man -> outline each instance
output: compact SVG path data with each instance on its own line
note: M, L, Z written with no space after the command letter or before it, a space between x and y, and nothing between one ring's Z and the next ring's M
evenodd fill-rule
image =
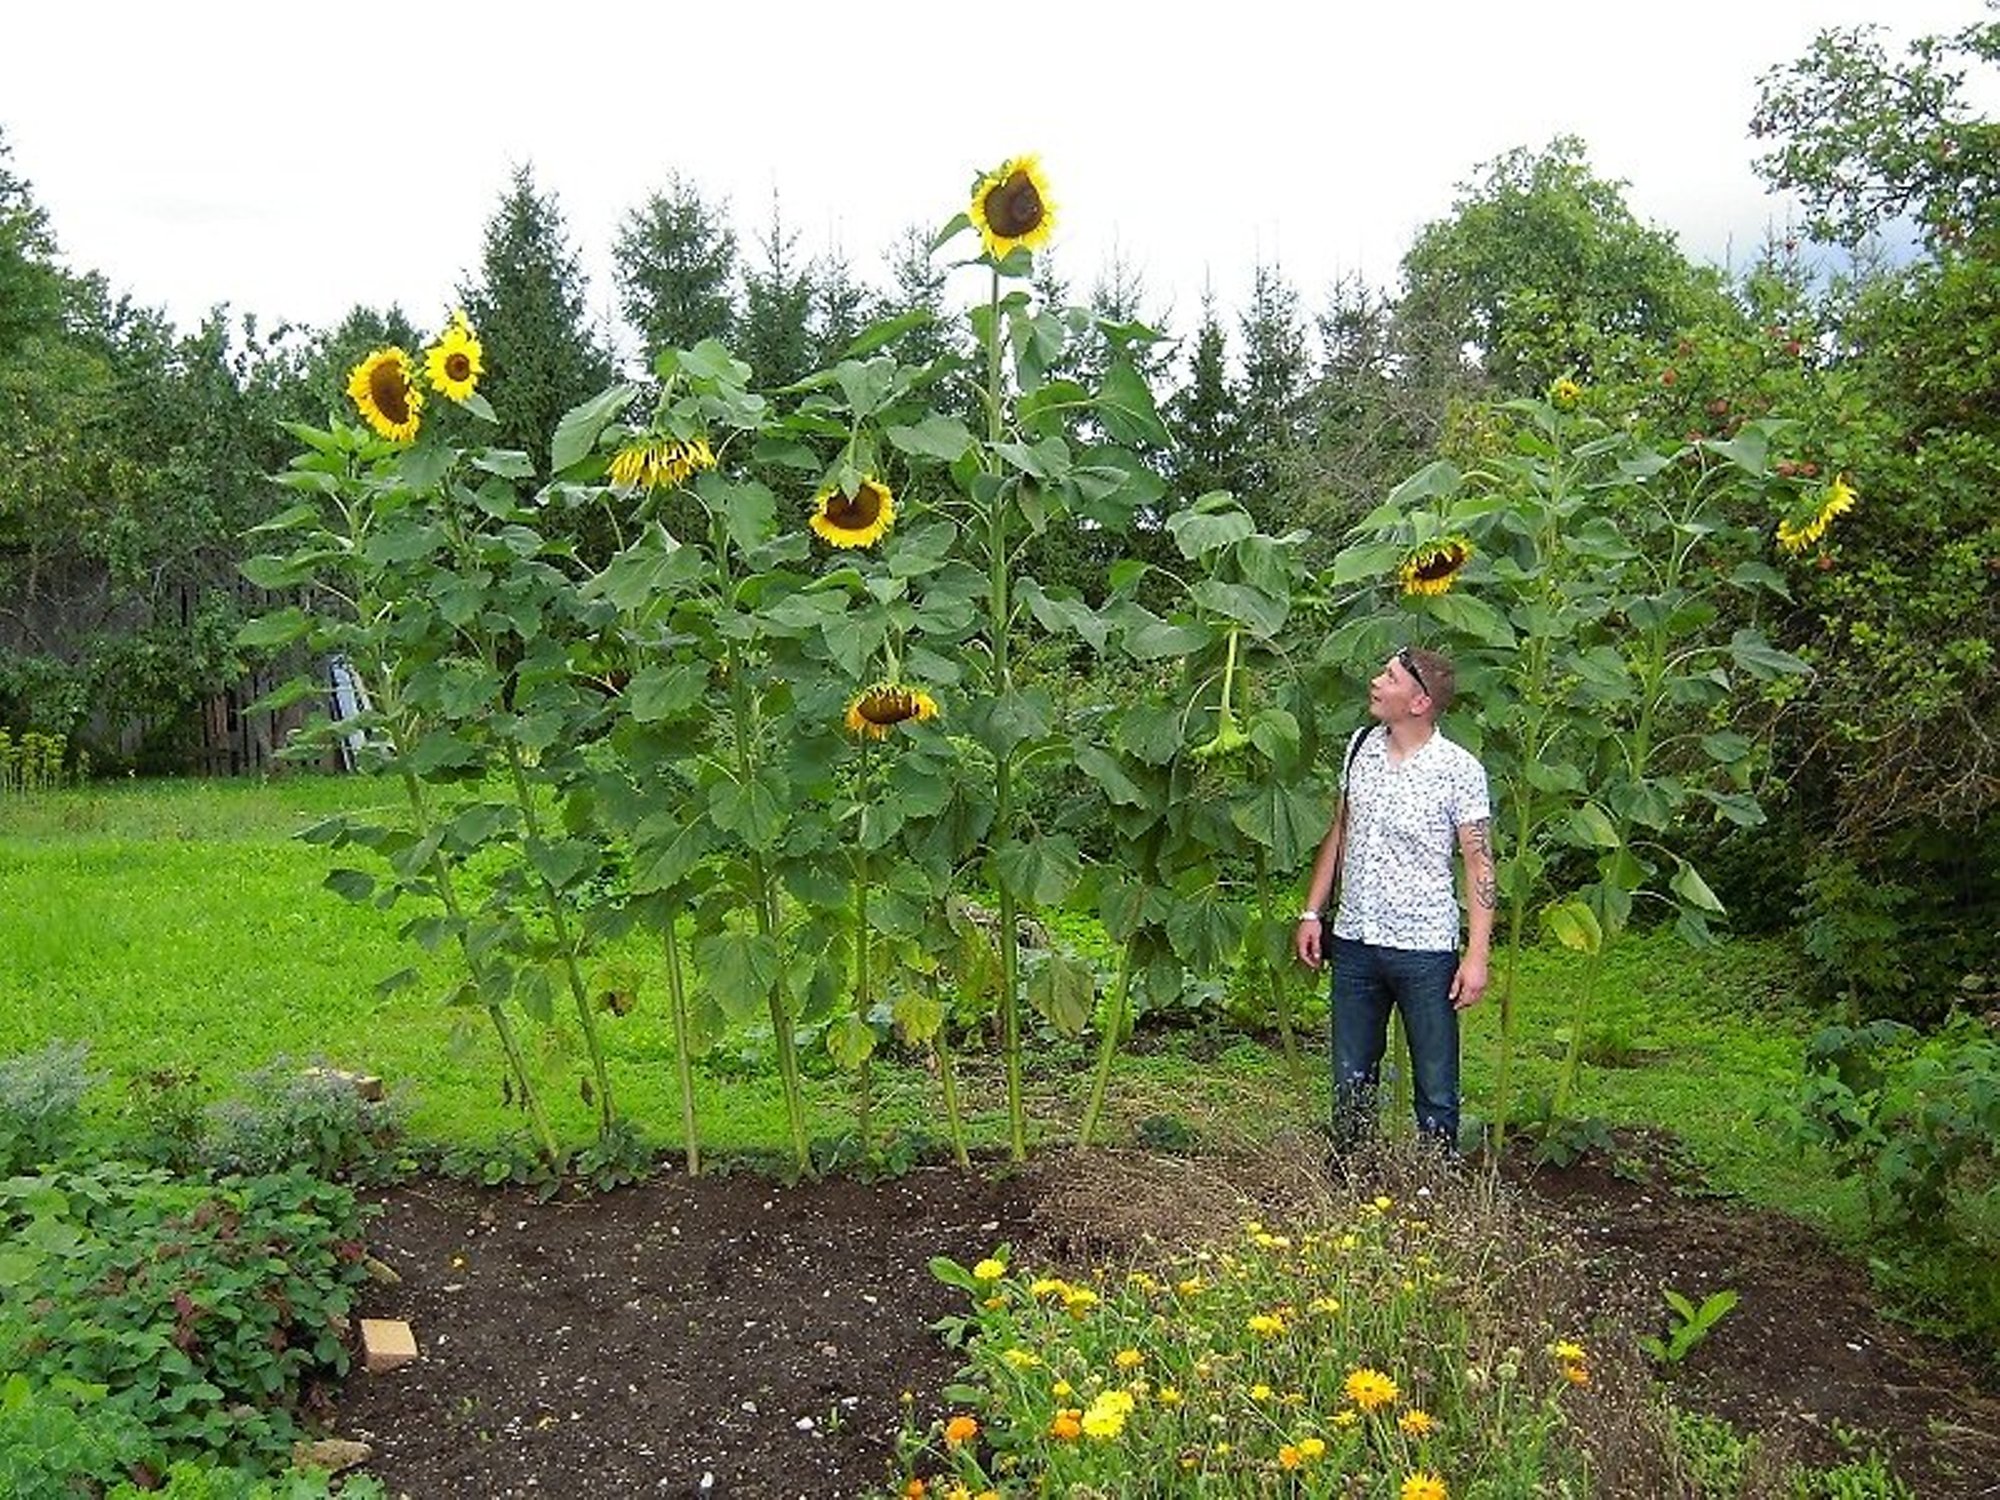
M1485 990L1496 896L1487 777L1477 758L1439 732L1436 721L1452 700L1455 678L1450 660L1436 651L1404 647L1391 657L1370 684L1369 713L1379 726L1361 731L1350 745L1337 812L1316 859L1294 946L1301 961L1316 970L1331 956L1335 1148L1345 1150L1372 1129L1390 1011L1400 1010L1410 1052L1419 1133L1455 1153L1460 1122L1458 1012L1478 1002ZM1468 938L1462 957L1452 864L1454 846L1466 869ZM1338 885L1338 914L1326 912Z

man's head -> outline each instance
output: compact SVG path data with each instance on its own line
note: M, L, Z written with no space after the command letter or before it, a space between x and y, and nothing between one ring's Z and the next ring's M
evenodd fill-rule
M1455 673L1449 657L1428 648L1404 646L1396 650L1370 684L1370 713L1386 725L1411 718L1434 722L1451 703L1455 690Z

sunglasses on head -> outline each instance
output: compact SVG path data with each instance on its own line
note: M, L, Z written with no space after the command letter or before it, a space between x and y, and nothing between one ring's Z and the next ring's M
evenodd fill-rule
M1420 691L1429 696L1428 686L1414 659L1409 647L1405 646L1397 648L1394 659L1413 679Z

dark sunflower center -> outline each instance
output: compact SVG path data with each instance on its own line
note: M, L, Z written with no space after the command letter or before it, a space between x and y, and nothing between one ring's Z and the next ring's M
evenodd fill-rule
M1432 552L1417 565L1416 576L1423 581L1434 581L1451 576L1463 564L1464 558L1459 548L1447 547Z
M470 357L461 351L452 351L445 359L444 366L447 377L454 382L464 382L471 377L472 371Z
M852 498L837 492L829 499L826 515L831 523L845 530L863 530L873 525L880 514L881 504L879 492L871 485L864 484Z
M882 726L898 724L914 716L916 712L916 704L911 694L901 691L885 691L865 695L859 706L860 715L870 723Z
M1041 223L1045 212L1043 201L1033 182L1024 170L1017 170L987 194L984 207L989 224L996 233L1009 238L1017 238L1033 232Z
M393 424L400 424L409 420L408 389L398 364L392 360L378 361L370 373L369 386L372 400L378 411Z

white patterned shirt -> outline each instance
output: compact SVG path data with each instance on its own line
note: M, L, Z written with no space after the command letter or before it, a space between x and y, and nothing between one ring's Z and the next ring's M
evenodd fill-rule
M1459 828L1491 817L1488 784L1482 764L1469 752L1437 731L1418 749L1398 763L1389 760L1387 729L1371 728L1342 779L1348 812L1335 936L1382 947L1427 952L1458 950L1459 906L1452 872Z

